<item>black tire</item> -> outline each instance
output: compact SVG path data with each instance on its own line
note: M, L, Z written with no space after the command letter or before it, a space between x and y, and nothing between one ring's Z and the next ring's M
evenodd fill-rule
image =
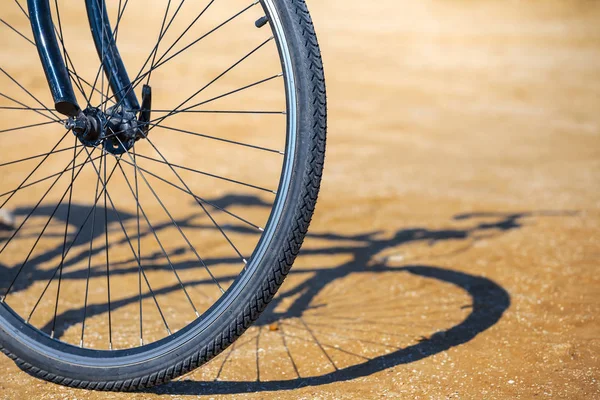
M0 348L24 370L37 377L59 384L88 389L125 391L145 388L164 383L204 364L232 344L259 316L273 297L284 280L300 249L315 207L323 169L326 129L326 98L323 68L319 48L311 20L304 0L274 0L271 4L283 28L290 51L297 105L296 151L288 193L283 206L283 215L260 263L239 290L234 300L215 317L208 329L198 330L193 323L172 336L137 349L105 352L84 349L54 340L27 324L7 307L0 305ZM268 14L268 5L262 4Z

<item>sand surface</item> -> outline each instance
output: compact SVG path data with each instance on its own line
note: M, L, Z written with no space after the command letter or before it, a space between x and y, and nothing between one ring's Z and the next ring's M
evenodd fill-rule
M207 365L163 387L141 394L98 393L66 388L31 378L6 357L0 358L0 397L6 399L134 399L150 398L363 399L388 398L469 399L600 398L600 122L600 5L592 1L361 1L310 1L309 5L319 37L325 63L329 105L328 153L321 195L308 240L279 296L261 319L239 341ZM157 104L172 105L191 86L197 87L224 68L243 41L233 34L206 44L203 56L185 58L156 77ZM272 184L280 158L224 158L218 147L200 147L189 139L175 139L167 134L155 139L173 163L198 162L223 175L253 180L251 165L262 170L256 184ZM179 123L187 129L210 129L231 139L251 138L259 145L281 148L283 141L276 134L284 119L237 120L226 116L208 116L200 122L182 117ZM236 271L223 244L192 201L182 202L161 185L166 202L206 248L222 275ZM34 51L15 57L27 43L3 26L0 64L41 98L49 99ZM265 220L269 194L232 190L198 178L192 188L258 220ZM95 56L89 36L77 37L78 29L86 29L79 8L63 13L64 28L87 79L93 80ZM1 137L2 162L50 148L40 128L34 145L25 134ZM118 242L114 264L132 267L130 280L114 289L125 299L136 295L137 273L126 244ZM132 59L148 52L148 45L136 45L140 27L123 24L122 52ZM123 181L113 192L131 230L136 206ZM95 172L87 168L76 191L77 204L89 205ZM266 74L258 62L223 87L233 88ZM5 4L0 15L25 32L28 24L15 5ZM83 280L74 278L71 286L65 285L63 311L80 299ZM244 106L258 99L269 109L281 109L283 103L274 89L261 97L244 97ZM162 3L156 0L142 9L149 22L160 23ZM24 178L17 168L2 176L2 191L9 190ZM124 321L136 313L137 302L127 302L114 317ZM3 111L0 130L20 125L16 114ZM176 232L166 227L163 233L166 248L177 251ZM103 302L104 278L98 273L92 303ZM239 231L236 237L246 250L258 236ZM27 206L33 197L16 195L13 210ZM39 281L17 293L27 306L28 292L44 285ZM86 257L70 265L69 273L85 272ZM52 228L57 240L46 251L61 247L61 225ZM100 311L89 324L99 330L106 321ZM19 92L2 76L0 91ZM64 154L50 165L60 169L70 157ZM149 316L148 329L161 329L156 316ZM131 338L124 331L114 340L125 346ZM77 340L77 330L66 328L63 337ZM168 271L155 270L155 283L168 276ZM207 26L219 21L220 14L207 15ZM147 235L146 252L159 252ZM102 332L89 342L107 344ZM159 205L148 202L148 212L160 213ZM261 14L258 10L243 21L251 23ZM176 262L186 263L188 254L179 254ZM258 32L243 39L257 43ZM198 278L184 271L183 281ZM111 234L120 230L113 218Z

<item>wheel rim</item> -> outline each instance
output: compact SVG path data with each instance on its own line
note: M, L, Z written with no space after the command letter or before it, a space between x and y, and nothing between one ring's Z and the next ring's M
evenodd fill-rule
M2 301L3 306L19 319L25 320L35 331L44 333L51 342L72 344L83 348L73 347L74 354L83 355L87 354L97 356L103 354L118 356L124 349L134 349L138 354L150 346L154 347L170 342L164 338L171 338L170 343L184 343L174 338L184 338L192 332L197 332L204 329L237 297L260 262L273 235L275 227L281 218L290 178L295 148L296 120L296 102L293 84L294 80L289 51L282 27L272 1L264 1L262 4L272 23L272 38L263 41L239 61L227 73L231 71L270 43L276 43L277 47L275 51L280 59L281 72L251 86L246 84L246 90L283 76L285 112L278 113L286 116L284 124L285 150L268 152L281 155L280 175L277 184L278 189L273 192L273 204L263 227L221 206L207 196L200 195L181 177L185 172L203 174L205 177L223 181L223 183L242 186L250 190L258 190L266 193L272 190L255 184L244 185L242 180L224 177L217 174L199 170L171 161L164 155L158 140L148 136L147 142L154 152L155 157L150 157L143 153L137 151L137 144L118 161L110 165L110 158L103 152L95 159L91 158L96 148L86 148L74 140L72 145L62 147L68 138L73 141L73 136L63 130L61 141L44 153L35 154L35 158L28 159L27 162L34 160L44 167L44 162L57 154L71 154L71 162L63 171L62 175L55 174L51 178L43 177L44 181L34 180L35 174L41 167L26 177L14 192L4 195L8 200L1 206L5 210L11 201L19 205L18 194L28 188L33 188L39 183L47 181L51 185L58 175L57 183L65 175L70 174L70 183L65 191L60 191L63 196L56 204L56 210L46 204L45 200L51 198L58 190L51 187L46 196L28 208L22 205L23 210L34 210L30 213L18 212L15 221L15 225L1 244L0 261L3 265L3 282L8 282L2 289L3 296ZM219 235L229 243L231 250L242 260L247 263L234 278L232 273L221 276L211 272L211 267L194 245L192 236L189 232L191 224L182 225L180 218L172 212L158 189L152 187L150 179L155 179L187 196L191 198L190 191L194 194L193 199L204 213L208 222L213 224L214 236ZM189 248L186 254L188 264L192 258L196 260L196 269L205 271L218 289L220 293L217 300L204 307L195 306L194 297L190 292L195 282L186 274L182 274L178 269L186 260L179 261L178 257L183 250L180 245L174 257L171 251L173 246L162 244L165 236L170 237L178 232ZM119 329L123 327L123 315L120 320L115 314L120 307L128 308L125 318L132 315L132 306L135 302L135 296L114 296L114 290L120 291L121 286L115 287L115 278L137 278L139 309L139 342L135 345L131 339L120 340L116 338ZM154 238L156 243L153 248L159 247L176 281L173 285L155 290L148 275L159 270L154 264L144 264L147 258L151 261L156 261L156 255L152 253L150 258L144 256L143 239L136 241L131 238L136 236L144 238ZM73 214L79 213L81 205L73 201L79 174L91 168L96 177L92 200L93 205L78 230L73 230ZM240 225L223 227L216 218L212 216L215 210L245 226L260 231L252 255L247 257L236 247L229 231L240 230ZM184 300L178 302L179 306L187 301L193 310L194 318L173 328L168 322L169 315L179 310L170 303L170 314L161 309L160 302L165 301L163 293L177 287ZM45 262L48 266L35 271L47 280L41 296L35 301L29 316L17 307L19 301L27 303L25 294L29 288L36 286L42 280L32 276L30 271L26 276L23 272L32 265L37 266ZM27 247L25 245L15 246L21 232L27 232L26 239L31 243L30 231L35 231L30 227L37 227L38 231L43 230L29 252L21 252L21 262L3 262L2 256L6 248L13 246L20 250ZM87 272L83 300L83 309L74 308L71 301L66 305L61 302L61 293L70 292L64 287L72 281L79 281L74 277L81 276ZM130 193L128 201L135 200L135 214L122 211L116 203L123 197L111 193L111 177L116 171L122 173L124 180L124 186ZM47 260L40 260L40 255L35 254L44 234L54 232L58 226L53 226L55 219L61 219L63 231L62 245L48 245L59 256L50 257L47 251L39 253L46 256ZM99 290L98 296L104 295L106 299L106 310L102 311L102 303L94 302L90 293L94 284L102 278L97 260L101 254L93 248L104 239L106 273L104 278L106 282L105 287ZM193 103L186 111L199 115L212 113L224 115L259 116L263 117L277 115L277 113L263 110L255 113L248 110L209 110L196 108L210 102ZM15 104L12 108L8 104L0 108L4 112L21 112L27 110L31 113L48 116L52 112L40 102L40 107L29 107L24 101L2 94L4 99ZM143 205L144 200L139 187L144 184L148 185L148 190L160 206L172 225L153 223L156 206L151 210ZM162 337L148 335L149 327L144 314L153 302L166 331ZM162 164L172 172L172 177L160 180L160 175L149 168L141 166L139 162L140 157L150 161L163 160ZM120 275L125 270L124 276L115 275L115 270L110 268L116 263L111 259L112 250L120 246L129 248L134 260L122 261L117 255L116 264L125 266L116 270ZM193 131L175 126L170 126L161 130L175 133L188 134L206 140L219 140L216 136L201 134L195 136ZM94 317L97 328L106 330L106 326L98 323L100 317L108 318L108 341L105 333L93 338L91 324ZM234 198L229 203L236 206L236 197L239 204L243 202L243 195L231 195L221 192L220 201L227 203L228 196ZM24 92L28 89L6 69L0 71ZM13 24L3 19L5 27L22 36L21 40L27 40L25 34ZM24 125L23 130L41 129L56 121ZM46 210L44 216L49 223L41 225L34 215L42 209ZM87 268L77 267L77 263L81 264L82 255L85 250L87 246ZM242 146L249 151L268 151L265 146ZM74 85L83 88L83 78L78 74L73 77ZM67 38L63 41L63 24L59 20L58 27L60 41L64 46ZM75 75L75 65L66 51L64 57ZM92 104L96 89L90 89L85 102ZM82 332L79 343L73 340L77 335L69 336L67 330L74 334L78 329ZM4 162L2 167L13 166L23 162L22 157L18 163L12 160ZM97 74L101 92L105 92L102 74ZM101 235L96 231L100 225L95 219L102 221L104 217L104 228ZM79 239L84 233L86 229L91 232L89 240ZM79 260L72 261L72 248L78 251ZM119 3L117 15L124 17L122 5L128 2ZM162 28L169 26L168 7ZM53 304L42 306L44 299L54 298ZM161 58L155 54L152 64L160 65ZM0 129L5 135L14 132L13 128ZM120 227L123 235L119 240L115 240L116 233ZM104 94L100 96L104 101L104 107L111 100ZM254 3L242 11L260 8ZM66 211L60 208L64 198L67 203ZM124 164L128 164L131 168L129 176L124 168ZM39 314L44 315L39 323L33 317ZM219 141L220 143L236 145L235 141ZM166 108L159 108L155 111L168 114ZM98 207L98 201L107 201L106 206ZM29 344L36 347L38 338L34 338ZM120 26L120 18L114 26L117 33ZM29 99L38 100L34 93L29 93ZM14 251L10 258L14 259L18 251ZM141 226L146 221L147 229L143 230ZM52 285L56 286L55 293L51 293ZM139 78L133 80L134 84L141 82ZM235 89L225 93L237 94ZM137 263L137 271L130 266ZM55 5L60 12L60 6L57 1ZM26 283L18 282L25 277ZM76 318L77 313L81 317L79 322ZM212 5L214 1L209 1L208 8ZM108 182L105 191L103 182ZM155 229L158 224L163 230ZM113 217L109 216L112 207ZM226 75L217 75L218 79ZM113 294L110 292L112 282ZM172 46L164 54L168 54ZM207 209L213 207L213 212ZM129 347L123 344L129 342ZM8 280L5 276L12 276ZM145 285L146 289L139 289ZM47 293L54 294L50 297ZM55 233L53 237L58 237Z

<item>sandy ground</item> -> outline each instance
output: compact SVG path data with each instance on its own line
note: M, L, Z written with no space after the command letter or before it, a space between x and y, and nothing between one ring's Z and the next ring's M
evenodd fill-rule
M545 398L600 399L600 279L597 272L600 256L600 5L591 1L392 1L366 2L333 0L309 2L325 60L329 102L329 137L326 170L320 200L307 242L276 302L236 344L206 366L166 386L141 394L105 394L65 388L31 378L5 357L0 358L0 397L5 399L278 398L365 399L383 398L480 399ZM2 54L3 61L16 48L7 45ZM43 80L31 84L43 91Z

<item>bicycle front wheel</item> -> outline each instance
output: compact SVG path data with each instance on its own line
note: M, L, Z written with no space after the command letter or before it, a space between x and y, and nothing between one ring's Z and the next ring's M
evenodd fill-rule
M145 84L152 88L152 106L147 135L128 148L117 131L96 142L85 141L63 126L65 121L50 105L51 99L40 71L27 66L39 64L35 44L31 42L26 11L18 1L5 11L0 88L0 168L3 174L0 204L4 217L0 232L0 347L24 369L38 377L68 386L106 390L132 390L163 383L202 365L228 347L256 320L282 283L300 249L316 203L324 160L326 125L326 100L323 69L315 33L304 0L218 1L142 1L134 0L107 5L115 37L128 70L140 71L132 77L133 91ZM79 102L95 113L107 115L120 108L98 64L92 42L86 35L84 9L53 3L56 31Z

